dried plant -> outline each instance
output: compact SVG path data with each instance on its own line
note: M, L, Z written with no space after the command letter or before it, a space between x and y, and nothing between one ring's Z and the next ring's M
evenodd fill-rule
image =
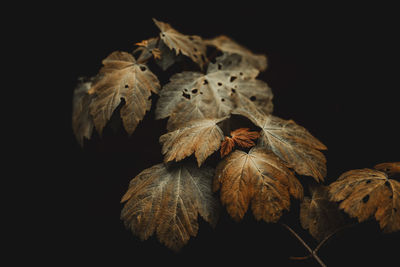
M167 132L160 137L164 162L144 170L132 179L128 190L120 202L125 203L120 217L129 229L143 240L155 234L169 249L178 250L197 234L199 215L212 225L216 225L220 203L225 206L229 215L235 220L240 221L250 207L255 218L270 223L278 222L284 212L290 211L291 197L301 200L300 223L320 243L313 251L293 229L283 222L280 223L294 234L310 252L309 256L295 258L302 259L312 257L325 267L316 252L332 235L345 226L343 214L340 209L361 222L374 216L386 233L400 230L400 183L393 178L400 173L400 163L390 163L378 164L375 168L349 171L345 173L335 182L328 186L321 185L327 173L325 155L321 152L328 148L303 127L290 120L283 119L273 115L272 91L264 81L257 79L259 73L267 68L267 56L255 54L230 38L222 35L213 39L205 40L199 36L182 34L167 23L152 19L160 31L159 36L135 43L137 47L132 53L115 51L103 60L103 66L95 77L81 79L74 93L72 122L73 130L79 143L83 146L85 139L90 139L95 129L100 136L114 114L118 111L126 133L131 134L152 107L151 94L160 94L155 106L156 119L168 119ZM161 84L155 73L168 70L175 65L180 65L183 71L171 75L167 83ZM246 118L252 127L241 124L237 117ZM310 196L303 197L303 187L308 184ZM311 177L315 180L297 179L296 174Z

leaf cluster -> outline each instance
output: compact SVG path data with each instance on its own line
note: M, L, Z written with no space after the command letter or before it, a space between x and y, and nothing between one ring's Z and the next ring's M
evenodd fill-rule
M400 183L388 177L399 172L399 163L378 165L376 170L363 169L347 172L329 186L321 186L327 173L325 155L321 152L328 148L303 127L292 121L273 116L273 92L264 81L257 79L259 73L267 68L267 56L253 53L227 36L220 36L208 40L196 35L188 35L180 33L167 23L152 19L160 31L158 36L136 43L137 48L132 53L115 51L103 60L103 66L95 77L81 80L74 93L72 126L77 139L83 147L84 139L90 139L94 130L101 134L114 113L118 111L127 134L132 134L152 106L151 95L156 94L160 95L155 104L155 119L168 119L166 133L159 137L165 161L145 170L133 178L121 202L125 203L120 217L129 229L143 240L155 234L161 242L171 249L178 250L197 234L199 215L212 225L216 226L220 203L225 206L231 217L238 221L242 219L250 207L255 218L267 222L277 222L285 211L290 211L291 197L302 200L300 216L301 225L311 233L317 240L321 240L344 223L336 203L340 201L339 208L362 222L374 214L384 231L399 231L400 219ZM162 85L148 63L155 63L163 72L184 60L190 60L197 66L197 70L184 70L173 74L167 83ZM296 174L312 177L309 197L304 197L303 182L297 179ZM245 118L253 124L251 130L243 125L234 125L234 116ZM215 168L205 160L218 151L221 159Z

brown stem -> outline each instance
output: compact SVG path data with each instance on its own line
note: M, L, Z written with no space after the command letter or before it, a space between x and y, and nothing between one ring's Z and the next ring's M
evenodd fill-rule
M319 249L333 236L337 233L347 228L354 226L354 224L347 224L349 225L345 225L337 229L325 237L317 246L314 250L314 252L318 252Z
M312 250L304 240L290 227L286 224L285 223L281 223L281 225L291 232L302 244L309 252L312 257L323 267L327 267L325 263L319 258L316 252ZM302 257L298 257L299 259Z

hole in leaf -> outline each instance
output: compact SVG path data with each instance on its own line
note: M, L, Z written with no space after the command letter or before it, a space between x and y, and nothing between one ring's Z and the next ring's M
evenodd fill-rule
M397 212L397 208L393 208L394 212Z
M251 96L250 99L251 101L255 101L256 99L256 97L255 96Z
M185 88L184 87L184 91L187 92L189 90Z
M163 33L160 35L163 37L165 37L165 34Z
M129 85L127 84L126 83L125 88L129 88Z
M193 49L196 53L198 50L195 46Z
M196 94L198 91L198 89L193 89L192 92L194 94Z
M189 40L193 41L195 39L191 36L189 36Z
M362 200L364 202L362 203L367 203L369 199L369 195L365 195L367 196L364 196Z
M193 57L196 59L199 57L195 54L193 54Z
M142 71L146 71L147 68L144 66L140 66L140 70Z
M203 94L203 92L200 92L200 94Z
M236 93L236 90L232 88L232 90L231 88L232 93Z
M230 82L234 82L232 81L236 80L237 77L235 76L231 76L230 78Z
M222 64L218 63L218 70L221 70L222 68Z
M205 79L203 82L203 86L204 85L208 84L208 80Z
M185 96L185 98L190 100L191 95L190 97L190 95L185 93L184 91L182 95L184 98Z
M367 184L371 183L371 180L367 180L366 183Z
M243 74L243 72L238 73L242 76Z
M393 195L392 195L388 198L393 199Z
M220 82L217 83L218 86L222 86L222 83Z
M225 100L226 99L222 98L221 101L224 102Z
M391 182L387 181L385 182L385 186L389 187L390 189L390 183Z

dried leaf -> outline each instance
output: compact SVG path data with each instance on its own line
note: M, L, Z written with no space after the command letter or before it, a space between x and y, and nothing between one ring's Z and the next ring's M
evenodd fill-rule
M135 44L140 46L133 53L141 52L140 53L137 59L138 62L145 62L153 57L157 65L164 71L168 69L172 65L180 59L165 45L163 41L158 38L151 38L142 42Z
M234 140L236 144L244 148L248 148L254 146L255 144L253 140L257 139L259 137L259 133L255 131L249 131L249 128L240 128L230 132L233 140Z
M153 20L156 25L160 30L160 36L163 41L171 50L174 49L177 56L180 53L191 58L195 62L196 62L202 69L206 62L206 46L201 37L193 35L189 36L180 33L171 27L170 24L159 21L153 18Z
M161 59L162 57L161 58L161 53L160 49L156 48L151 51L154 57L154 59Z
M376 220L380 222L380 227L386 232L400 231L400 182L393 179L389 179L387 174L378 170L366 169L358 169L346 172L339 177L337 181L333 182L330 186L331 199L334 201L342 201L339 207L352 217L357 217L359 222L362 222L374 215Z
M216 63L209 64L207 74L192 72L185 72L176 74L171 77L169 83L164 86L160 94L160 98L157 104L156 115L157 119L165 118L171 116L167 126L171 129L177 127L172 125L181 121L187 121L194 120L205 117L212 118L220 118L229 115L235 106L234 99L238 98L248 98L249 100L249 105L259 108L266 112L272 111L272 93L269 87L263 82L255 79L258 74L257 70L243 63L239 55L223 55L217 59ZM253 102L249 99L259 99Z
M90 114L89 109L90 104L93 100L93 96L88 93L94 79L92 78L87 80L83 79L80 82L74 92L73 98L72 117L72 128L78 142L83 146L84 138L90 139L93 131L93 120Z
M252 53L251 51L235 42L235 41L228 37L223 35L222 35L210 40L205 40L205 44L214 46L223 52L231 54L237 54L243 57L243 58L248 64L261 71L264 71L267 67L267 59L265 55L257 55Z
M198 165L199 167L204 162L206 158L219 148L224 137L224 134L217 124L226 118L220 119L204 119L191 122L184 127L160 136L160 141L163 145L162 152L165 156L164 161L167 162L174 160L179 161L189 156L194 153L197 159Z
M203 167L199 168L193 164L185 163L172 165L158 164L143 171L130 182L129 189L123 197L121 201L126 203L121 213L121 219L124 220L126 227L131 229L134 234L145 240L155 233L157 233L158 239L168 247L177 251L188 242L190 236L197 236L198 224L197 219L199 214L210 224L215 225L218 218L218 202L212 193L212 183L213 169Z
M391 177L392 177L400 174L400 162L393 162L389 163L383 163L375 165L374 168L375 169L382 171L388 174L390 178Z
M157 94L160 87L159 81L156 76L150 71L146 65L138 64L131 54L117 51L110 54L107 58L103 60L103 67L100 71L101 79L94 84L90 90L95 96L90 105L90 112L93 117L95 127L100 134L114 111L121 102L121 98L126 101L120 112L124 127L129 134L132 134L138 124L143 118L145 114L151 107L151 101L149 98L152 92Z
M317 182L323 181L326 174L326 157L318 150L324 150L328 148L314 137L304 128L298 125L293 120L286 120L270 115L263 114L250 106L242 105L232 113L247 117L256 125L261 128L261 133L258 144L268 150L272 151L291 168L293 168L297 173L314 177Z
M235 145L235 143L233 139L229 137L225 136L224 140L221 144L220 152L221 158L222 158L229 154L233 149Z
M329 188L326 186L318 185L310 186L310 191L311 197L304 197L300 209L300 221L303 228L309 230L310 233L316 240L321 241L330 234L344 225L344 219L339 209L337 204L329 200Z
M283 210L289 210L290 206L290 195L299 198L303 198L303 189L300 183L294 176L292 172L273 154L269 153L262 149L254 147L248 153L238 150L231 153L218 164L214 181L214 191L220 189L221 201L227 208L228 213L236 220L241 220L246 212L250 203L251 203L253 214L257 220L262 219L267 222L275 222L281 217Z

